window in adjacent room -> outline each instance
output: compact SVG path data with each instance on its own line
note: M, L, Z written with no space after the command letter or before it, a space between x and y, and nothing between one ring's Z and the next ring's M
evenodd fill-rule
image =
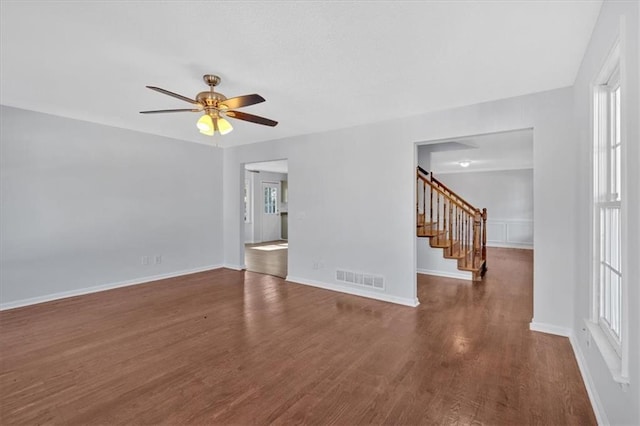
M278 214L278 188L274 186L264 186L264 214Z
M244 223L251 223L251 198L252 194L251 189L251 179L246 178L244 188Z

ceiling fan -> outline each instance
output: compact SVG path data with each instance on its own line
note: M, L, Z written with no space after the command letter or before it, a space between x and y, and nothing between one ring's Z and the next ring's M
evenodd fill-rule
M207 74L202 77L211 90L198 93L194 99L158 87L150 86L145 87L156 91L193 104L194 108L139 111L144 114L183 112L205 112L197 122L197 126L200 132L206 135L213 136L216 131L223 135L234 129L225 117L229 117L272 127L278 125L277 121L255 115L242 112L234 109L265 102L264 98L257 94L253 94L229 98L213 90L220 83L221 78L216 75Z

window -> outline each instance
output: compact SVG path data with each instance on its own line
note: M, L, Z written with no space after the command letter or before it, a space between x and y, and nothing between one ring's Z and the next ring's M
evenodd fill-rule
M628 383L628 343L625 339L627 325L625 275L624 277L625 227L626 208L625 204L624 155L624 88L621 83L619 45L616 45L602 70L593 90L593 220L592 224L593 232L592 254L593 262L593 283L592 292L593 310L591 321L587 324L595 341L614 376L615 380Z
M596 253L598 275L596 277L598 284L598 322L618 354L621 355L622 293L621 236L622 232L621 221L621 163L620 104L621 92L618 69L616 67L604 84L599 87L596 99L599 114L596 126L598 130L597 136L594 140L595 147L594 166L594 208L594 224L597 228Z
M252 198L251 183L251 179L247 178L245 179L244 194L244 223L251 223L251 204Z
M278 214L278 188L274 186L264 186L264 214Z

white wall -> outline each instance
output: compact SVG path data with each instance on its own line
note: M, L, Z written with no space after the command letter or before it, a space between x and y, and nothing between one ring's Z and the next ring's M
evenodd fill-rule
M438 179L470 203L479 208L487 208L488 215L487 226L487 246L499 247L533 248L533 222L534 214L533 191L533 169L522 169L520 170L505 170L478 172L446 173L435 175Z
M252 194L252 206L251 204L252 215L250 223L245 223L245 243L258 243L263 241L262 236L262 222L264 206L264 199L262 191L262 182L272 182L278 184L278 193L279 211L287 211L287 203L282 202L281 190L281 181L287 181L288 178L286 173L278 173L261 171L258 173L254 173L246 171L246 176L251 180ZM279 221L279 228L281 226Z
M241 189L243 163L289 158L290 219L289 262L290 279L345 291L360 292L335 280L335 270L339 268L383 275L388 286L381 292L369 292L365 294L408 304L416 303L415 168L417 157L416 142L528 128L534 128L534 196L536 203L534 210L536 252L534 256L534 322L541 327L547 325L569 330L573 323L572 299L575 279L575 230L570 215L558 217L557 211L570 211L575 205L576 172L575 145L571 126L572 90L569 88L394 120L393 127L385 122L335 131L224 149L225 263L232 267L242 264ZM319 262L325 267L317 269L312 267Z
M572 341L597 413L601 422L619 425L640 425L640 220L640 109L639 60L640 44L639 35L640 8L638 2L605 1L574 86L575 122L578 142L573 154L578 160L577 179L585 184L576 186L577 196L575 213L572 217L576 238L574 244L577 250L576 285L574 293L575 306ZM626 150L627 171L626 176L627 192L623 194L628 210L626 229L622 233L629 243L623 261L623 276L628 286L628 305L626 310L629 320L626 337L629 343L628 355L630 371L628 386L622 386L614 381L596 345L588 341L584 320L590 317L591 301L591 286L590 267L592 260L590 251L591 205L590 197L591 167L590 151L592 146L590 113L591 95L591 84L600 70L618 34L621 38L623 62L621 68L622 83L623 139Z
M222 151L218 148L2 106L1 111L1 267L0 302L4 308L136 281L143 281L147 278L218 266L223 263L222 214ZM141 265L141 256L153 256L149 265ZM155 255L163 256L160 264L155 264Z
M242 163L288 158L289 170L289 279L319 285L335 285L335 271L338 267L383 276L387 279L385 292L369 291L371 296L389 297L402 303L415 304L415 265L413 261L413 244L410 238L401 238L415 232L415 219L411 210L404 212L405 220L394 217L394 209L388 207L397 193L404 193L404 199L412 200L414 171L413 148L411 144L397 150L391 130L363 132L362 127L333 132L329 135L314 135L225 149L225 224L225 262L232 267L241 264L238 187ZM373 177L390 165L392 171L381 180ZM403 173L395 174L396 165L404 161ZM363 161L357 160L364 152L370 152ZM340 287L357 292L359 287ZM402 258L402 252L409 253L409 258ZM314 263L324 266L313 270Z
M428 172L432 171L431 170L431 145L419 145L417 149L418 150L417 157L417 165L421 167Z

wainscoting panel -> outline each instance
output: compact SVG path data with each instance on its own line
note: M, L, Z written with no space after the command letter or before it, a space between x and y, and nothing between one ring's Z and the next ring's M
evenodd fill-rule
M533 248L533 220L493 220L489 219L487 222L487 246L492 247Z

